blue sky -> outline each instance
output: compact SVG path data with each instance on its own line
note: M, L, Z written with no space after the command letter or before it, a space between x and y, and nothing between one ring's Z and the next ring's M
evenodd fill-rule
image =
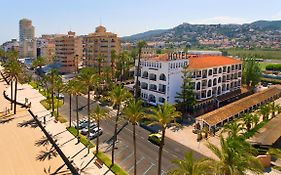
M120 36L125 36L153 29L171 28L184 22L193 23L244 23L262 19L269 20L281 20L281 0L0 0L0 22L1 26L0 33L0 43L14 38L18 38L18 21L22 18L28 18L32 20L33 24L36 28L36 36L49 33L65 33L70 29L80 34L87 34L94 31L95 27L101 23L106 26L108 30L116 33Z

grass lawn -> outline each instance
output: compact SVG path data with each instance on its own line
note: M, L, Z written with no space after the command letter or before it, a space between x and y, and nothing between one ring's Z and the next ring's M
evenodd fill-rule
M263 62L259 62L260 67L262 71L265 71L266 70L266 66L272 64L276 64L278 63L273 63Z
M40 103L48 110L52 109L51 108L51 99L44 99L46 100L42 100ZM55 110L57 107L61 107L63 104L63 100L61 100L56 99L54 100L54 104Z
M237 48L235 49L226 49L226 50L229 56L230 55L242 57L253 57L265 59L271 59L280 60L281 58L281 50L267 49L252 49L254 50L242 49Z
M88 144L90 148L93 148L95 146L92 142L88 142L88 141L87 137L79 133L80 141L83 145L88 146ZM72 135L77 136L77 129L73 127L70 127L66 129L72 134Z

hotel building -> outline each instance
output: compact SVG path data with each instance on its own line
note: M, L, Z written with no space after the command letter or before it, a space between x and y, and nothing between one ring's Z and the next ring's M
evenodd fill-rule
M63 74L72 73L78 71L78 66L83 53L82 52L82 42L81 38L75 36L75 32L70 31L67 35L55 38L55 46L56 60L60 62L61 66L59 70L59 72Z
M241 85L242 69L241 61L233 58L221 56L199 55L189 55L180 51L179 53L155 55L146 55L141 60L140 64L141 68L139 80L141 91L141 98L146 102L152 105L162 104L165 101L171 104L175 103L176 94L181 91L182 79L183 74L182 71L186 66L190 72L192 80L191 81L194 86L195 99L200 103L206 100L214 99L230 92L240 89Z
M84 54L85 60L84 64L87 66L94 67L98 65L98 58L100 57L103 59L102 64L102 66L110 66L111 62L111 50L115 50L117 54L120 52L120 43L119 39L116 34L109 32L107 32L105 27L101 26L97 26L95 33L91 33L84 37Z

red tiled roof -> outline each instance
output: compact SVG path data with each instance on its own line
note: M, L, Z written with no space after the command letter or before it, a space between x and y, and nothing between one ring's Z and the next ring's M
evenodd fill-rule
M201 56L191 56L189 59L189 65L188 67L192 69L196 69L205 68L221 66L226 65L236 64L240 64L241 62L240 60L233 58L222 56L211 56L203 55Z

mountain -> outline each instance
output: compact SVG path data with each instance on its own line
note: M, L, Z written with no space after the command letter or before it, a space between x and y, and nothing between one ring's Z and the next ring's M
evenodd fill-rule
M225 47L266 47L281 48L281 21L257 21L252 23L246 24L212 24L208 25L204 24L194 24L184 23L173 28L164 30L154 30L125 37L121 38L122 41L128 41L133 42L138 40L153 41L163 41L167 43L173 44L178 43L177 44L198 46Z
M160 29L158 30L152 30L145 32L129 36L122 37L122 40L125 41L140 40L149 39L150 37L154 37L160 35L168 30L163 29Z

